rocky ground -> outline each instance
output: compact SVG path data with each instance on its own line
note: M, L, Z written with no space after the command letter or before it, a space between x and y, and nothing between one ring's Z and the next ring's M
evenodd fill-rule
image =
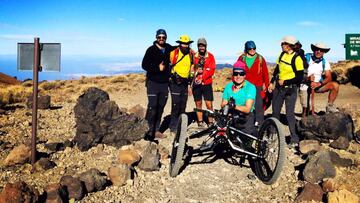
M133 177L127 181L124 186L107 186L104 190L87 194L80 202L294 202L305 184L301 164L306 163L306 157L292 151L286 148L286 158L281 176L274 185L266 185L257 179L247 162L242 166L230 164L223 159L219 159L212 163L187 165L185 169L175 178L169 177L169 158L164 157L160 160L161 166L159 171L145 171L136 166L132 169L134 173ZM39 110L38 151L49 154L49 159L57 165L53 168L48 170L39 170L32 173L30 164L26 163L8 167L0 163L0 191L9 182L23 181L35 187L41 194L48 183L58 183L64 175L76 176L94 167L108 176L109 167L118 165L118 148L101 144L83 152L76 147L67 147L63 150L53 151L45 147L46 143L63 142L73 139L76 133L76 126L74 114L74 106L81 91L67 90L67 95L54 95L58 93L51 93L54 100L51 109ZM28 144L31 136L31 110L22 103L7 106L0 116L0 160L4 160L13 148L23 143ZM332 178L338 188L346 189L360 198L360 145L352 141L348 150L338 150L330 148L327 144L322 144L323 148L336 152L343 158L351 159L353 164L347 167L336 167L336 177ZM128 84L129 88L120 88L116 90L103 89L109 92L110 99L115 101L121 108L130 108L138 104L145 108L147 101L142 79L134 85ZM357 132L360 128L360 121L359 108L360 90L356 87L349 85L341 85L339 97L336 104L352 114ZM170 153L173 139L167 131L164 132L168 137L159 141L159 145L163 154ZM324 110L326 103L326 95L316 95L316 111ZM219 107L221 93L215 92L215 108ZM189 97L187 111L191 112L194 107L194 101ZM90 86L102 86L95 82L81 87L76 86L77 90ZM169 98L164 117L170 113L170 99ZM196 146L201 140L191 140L190 145ZM146 140L138 141L136 145L146 145ZM197 126L193 123L189 127L189 131L194 130ZM300 113L299 103L295 111ZM283 125L284 129L288 133L287 126ZM67 83L63 86L74 87ZM203 159L199 157L193 161ZM122 87L127 86L121 82ZM271 109L266 112L271 114Z

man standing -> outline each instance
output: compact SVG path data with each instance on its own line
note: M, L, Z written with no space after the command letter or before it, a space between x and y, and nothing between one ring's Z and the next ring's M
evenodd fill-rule
M177 130L177 124L180 114L185 112L188 94L191 90L189 84L190 73L192 68L193 62L193 54L190 48L190 44L194 41L191 41L189 35L182 35L178 41L175 41L180 44L177 48L170 53L171 73L170 85L169 85L171 93L172 102L171 115L171 119L169 128L171 133L175 133Z
M199 38L197 44L198 48L198 52L194 56L195 73L191 84L192 88L192 91L196 107L197 109L202 109L202 96L205 101L206 108L213 111L213 100L212 77L214 74L216 67L215 59L213 55L207 49L207 42L205 38ZM203 117L202 112L197 112L198 128L204 128L205 124L203 121ZM209 118L210 125L213 121L212 118Z
M311 44L311 48L313 52L312 54L309 53L305 55L307 61L309 65L308 70L307 84L301 84L300 91L300 101L303 108L303 117L306 113L308 111L307 107L308 93L311 92L311 89L314 89L316 93L323 93L329 91L328 102L326 109L326 113L338 112L338 109L334 106L334 102L337 96L339 89L339 84L332 80L330 65L330 63L322 56L330 50L325 44L321 43L317 43L315 44Z
M255 113L255 126L259 126L263 123L264 119L263 99L261 95L266 92L269 85L269 79L267 65L265 60L263 56L262 56L256 52L256 46L254 41L247 41L245 44L244 54L241 55L238 60L245 62L249 70L246 76L246 80L255 85L256 89Z
M160 123L164 108L166 104L168 96L168 89L170 73L169 62L169 53L174 49L171 45L166 43L167 35L165 29L159 29L156 33L156 39L153 43L153 45L148 48L144 56L142 63L142 67L146 72L146 82L148 102L147 110L145 118L148 122L149 130L144 139L153 140L155 137L160 139L165 137L164 133L159 132Z

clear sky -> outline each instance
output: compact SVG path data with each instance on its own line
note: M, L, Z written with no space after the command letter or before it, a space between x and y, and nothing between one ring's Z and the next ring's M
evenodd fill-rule
M208 50L220 57L227 56L232 57L241 52L245 41L254 40L260 53L266 58L272 58L280 54L280 39L285 35L294 35L301 41L306 51L310 51L310 44L321 41L331 47L328 57L340 59L345 59L345 50L341 44L345 42L345 33L360 33L360 0L349 0L327 1L323 0L263 1L243 1L239 0L227 1L218 1L202 0L192 1L184 0L180 1L162 0L158 1L144 0L70 0L31 0L0 0L0 55L16 55L16 42L32 42L35 36L40 37L41 42L58 42L62 44L62 56L82 55L91 56L142 56L147 48L155 38L155 31L159 28L165 28L168 34L168 43L174 44L181 34L187 33L194 41L203 36L208 40ZM195 44L191 47L196 48Z

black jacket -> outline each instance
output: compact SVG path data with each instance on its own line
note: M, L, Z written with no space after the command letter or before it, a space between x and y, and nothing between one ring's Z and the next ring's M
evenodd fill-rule
M147 79L156 82L161 83L165 83L169 82L170 72L171 71L169 66L170 60L170 53L175 47L171 46L171 45L166 43L165 46L165 51L164 53L155 45L156 41L155 41L152 46L149 47L146 52L142 61L142 68L147 72L146 75ZM159 66L163 61L165 66L164 72L159 70Z

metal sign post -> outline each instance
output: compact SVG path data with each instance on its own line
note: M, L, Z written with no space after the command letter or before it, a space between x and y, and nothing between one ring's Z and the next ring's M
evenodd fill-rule
M31 162L34 171L34 165L36 161L36 156L37 152L36 148L37 132L38 118L37 120L38 100L38 81L39 71L45 70L46 71L60 71L60 63L61 43L40 43L40 38L34 38L34 43L18 43L17 69L23 71L33 71L33 87L32 110L32 127L31 150Z
M32 127L31 152L31 163L33 167L36 161L36 147L37 127L37 121L38 93L38 74L40 63L40 47L39 38L34 38L34 51L33 80L33 95L32 114Z

